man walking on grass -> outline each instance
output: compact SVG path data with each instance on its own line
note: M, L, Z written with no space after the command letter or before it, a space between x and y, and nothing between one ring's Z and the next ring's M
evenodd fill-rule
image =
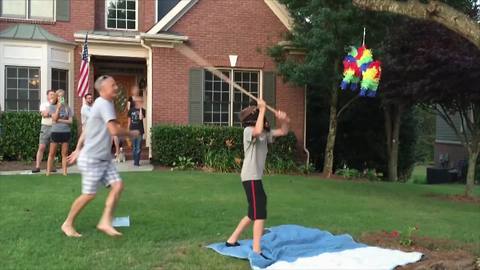
M69 157L69 163L73 163L78 159L77 163L82 175L82 193L73 203L69 213L65 221L61 227L62 231L69 237L81 237L74 227L74 220L87 204L94 199L99 185L102 184L111 189L107 197L103 214L96 228L109 236L118 236L123 235L112 227L113 214L123 189L123 184L115 166L112 162L111 145L112 147L112 136L128 136L135 137L139 135L138 131L128 131L120 127L116 119L116 115L113 101L117 94L117 85L115 81L111 76L99 76L95 83L95 89L99 92L100 96L94 103L84 130L78 141L76 149Z

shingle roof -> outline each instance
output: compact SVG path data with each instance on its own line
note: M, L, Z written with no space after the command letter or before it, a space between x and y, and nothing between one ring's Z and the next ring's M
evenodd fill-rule
M49 32L41 26L34 24L16 24L0 32L0 39L12 39L25 40L40 41L53 42L65 44L74 45L74 43L68 41Z

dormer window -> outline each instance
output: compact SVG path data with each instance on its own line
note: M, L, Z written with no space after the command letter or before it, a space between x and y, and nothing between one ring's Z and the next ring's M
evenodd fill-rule
M106 0L106 29L123 30L130 30L137 31L137 8L138 10L137 0Z
M0 0L0 17L14 18L21 19L43 20L54 21L54 8L55 0Z

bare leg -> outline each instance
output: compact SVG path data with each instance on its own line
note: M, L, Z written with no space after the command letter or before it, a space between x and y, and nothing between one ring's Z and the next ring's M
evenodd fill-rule
M75 219L78 215L89 202L95 198L95 194L82 194L74 201L72 205L69 213L66 219L62 225L61 228L64 233L69 237L81 237L81 234L80 234L76 231L74 227L74 223Z
M62 163L63 175L67 176L67 161L68 147L68 143L62 143L61 147Z
M114 136L113 139L113 140L115 147L115 157L118 157L118 155L120 152L120 147L119 138L118 136Z
M228 243L233 244L238 241L243 231L250 225L251 221L249 217L245 216L239 223L237 226L237 227L227 241Z
M112 224L113 214L123 189L123 182L119 181L112 184L110 192L107 198L104 211L102 216L96 228L101 231L110 236L118 236L123 235L113 228Z
M44 152L46 148L46 145L44 144L39 144L39 146L36 156L36 161L35 168L40 168L40 164L43 158Z
M253 230L253 251L257 253L261 253L261 250L260 241L264 231L264 226L265 220L256 220L254 221Z
M57 144L55 143L50 143L50 147L49 152L47 163L47 168L46 175L49 176L52 169L55 156L57 147Z

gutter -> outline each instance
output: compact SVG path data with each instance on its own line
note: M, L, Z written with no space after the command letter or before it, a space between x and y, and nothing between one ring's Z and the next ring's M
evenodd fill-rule
M308 168L310 161L309 163L310 157L310 153L306 146L306 132L307 106L307 85L305 85L304 90L304 96L305 100L304 101L304 117L303 134L304 138L303 143L303 149L307 156L306 161L306 168Z

